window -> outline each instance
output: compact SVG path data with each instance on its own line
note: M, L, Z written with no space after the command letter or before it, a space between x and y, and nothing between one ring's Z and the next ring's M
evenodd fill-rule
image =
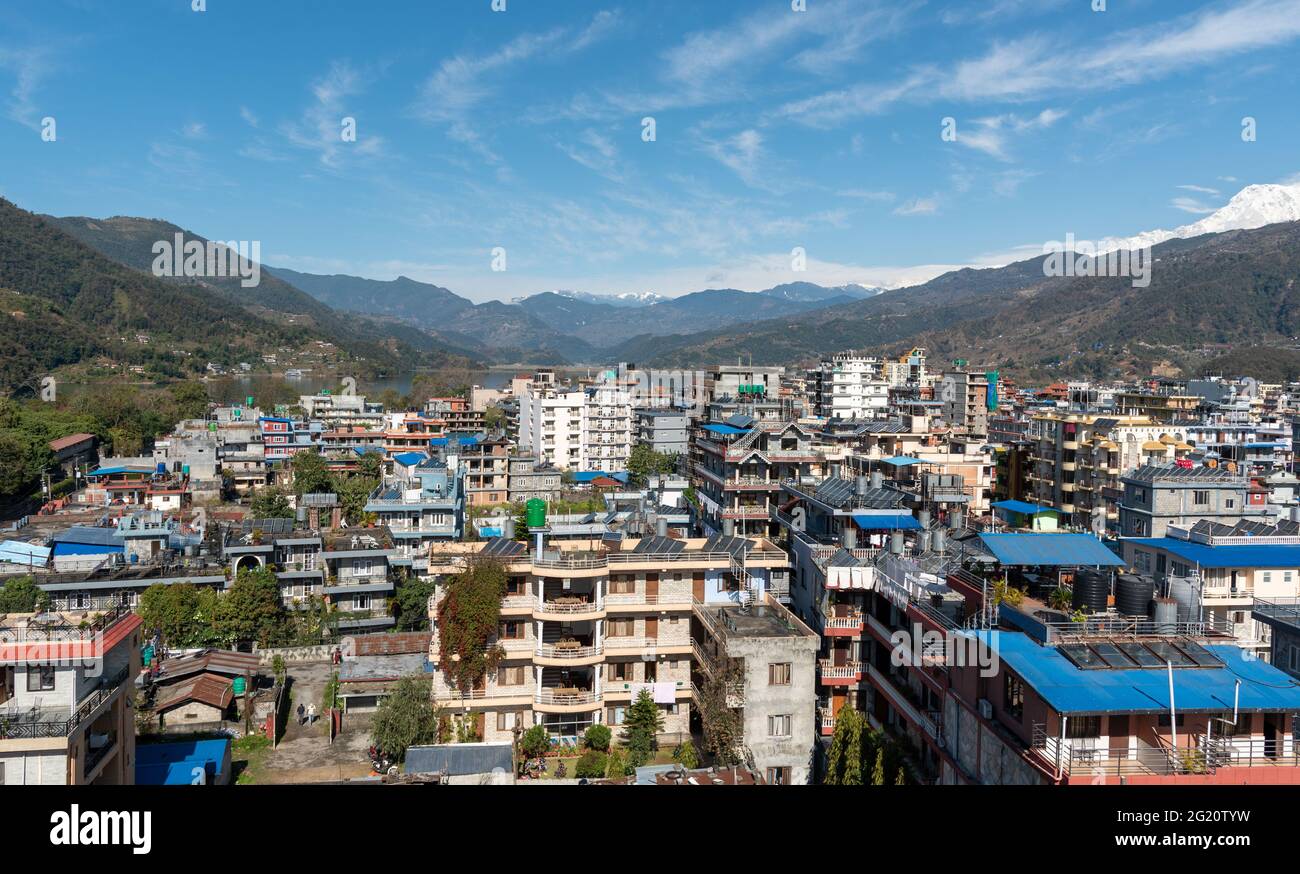
M625 708L620 706L608 708L607 713L607 722L611 725L623 725L625 714Z
M1022 717L1024 701L1023 686L1019 678L1010 673L1004 673L1004 709L1010 715L1017 718Z
M635 581L633 577L629 576L616 576L610 578L609 591L610 594L633 594L635 591Z
M1262 583L1272 583L1272 575L1270 571L1263 571L1262 574Z
M1206 490L1193 490L1193 503L1198 506L1209 505L1209 492Z
M500 731L507 731L512 730L516 727L523 728L525 724L523 712L497 712L497 729Z
M499 685L512 686L521 685L525 683L525 666L511 666L499 668L497 681Z
M632 663L628 662L612 662L607 665L607 673L609 681L620 682L627 682L632 680Z
M791 769L788 767L771 767L767 769L766 776L767 782L772 785L788 785L791 777Z
M632 637L635 633L635 621L631 619L617 619L615 620L609 620L609 637Z
M792 673L792 663L769 663L769 685L790 685Z
M55 668L51 665L38 665L27 667L27 691L31 692L44 691L51 691L55 689Z
M790 736L791 732L792 716L788 714L782 715L770 715L768 718L768 737L785 737Z
M1096 738L1100 736L1100 716L1070 717L1067 729L1067 736L1072 739Z
M502 639L517 640L525 639L526 633L524 622L515 620L508 620L501 623L501 630L499 635Z

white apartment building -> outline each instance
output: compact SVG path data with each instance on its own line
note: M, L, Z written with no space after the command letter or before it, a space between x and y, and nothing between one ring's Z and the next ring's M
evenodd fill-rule
M519 445L528 449L534 457L548 462L561 469L580 469L582 424L586 395L582 390L571 390L531 381L524 385L519 397Z
M889 405L889 383L881 376L881 363L879 359L849 351L836 354L829 360L821 362L819 369L810 374L810 387L817 415L827 418L850 419L873 419L884 415Z
M632 394L626 387L610 384L599 384L587 390L582 411L579 442L579 466L581 470L616 472L625 471L633 444L632 413Z

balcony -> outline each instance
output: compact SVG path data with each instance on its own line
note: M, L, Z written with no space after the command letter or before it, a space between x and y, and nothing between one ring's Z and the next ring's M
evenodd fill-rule
M600 662L603 657L603 645L575 639L567 639L551 643L538 643L534 651L534 659L537 664L549 666L560 666L591 665Z
M834 732L836 718L834 713L828 708L818 708L818 724L819 734L824 737L832 736Z
M590 711L602 703L603 695L590 689L567 687L548 687L542 689L534 695L534 709L546 713L569 713Z
M586 597L578 596L563 596L550 600L544 600L536 604L533 609L534 617L541 619L559 619L574 622L596 620L604 617L605 613L603 605Z
M10 710L0 709L0 740L19 739L64 738L73 734L79 726L94 716L99 709L115 695L119 687L129 678L129 666L125 666L112 675L101 679L81 701L75 712L68 708L55 708Z
M865 618L861 612L855 610L843 615L832 616L825 619L823 627L823 635L827 637L846 637L853 638L861 636L865 627Z
M863 675L861 662L851 661L841 665L833 665L829 659L820 659L817 664L821 683L825 686L855 686L861 683Z

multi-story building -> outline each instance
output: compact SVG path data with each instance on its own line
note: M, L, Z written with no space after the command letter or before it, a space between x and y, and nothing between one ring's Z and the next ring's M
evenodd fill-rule
M1164 537L1170 526L1190 529L1197 521L1206 520L1230 527L1245 517L1264 523L1269 515L1266 491L1251 491L1251 481L1246 477L1224 467L1186 464L1147 464L1119 477L1125 491L1119 507L1119 531L1125 537Z
M739 711L740 737L736 739L744 761L771 785L806 784L812 781L815 736L815 655L821 643L818 636L769 594L761 604L749 606L712 606L697 602L693 611L692 644L696 659L692 685L697 709L710 693L718 696L723 704Z
M135 783L135 740L134 681L140 669L141 635L139 618L123 606L101 613L72 613L10 614L0 617L0 785L130 785Z
M689 439L693 418L688 410L666 408L634 409L634 443L647 446L653 451L663 454L685 456L689 450Z
M558 499L562 490L563 474L558 468L546 463L540 463L530 456L511 456L508 460L508 500L512 503L525 503L531 499L536 498L546 501L553 501Z
M1177 453L1190 451L1192 447L1182 442L1182 432L1168 432L1165 427L1144 416L1109 416L1079 413L1047 412L1033 415L1026 437L1031 442L1026 499L1049 506L1061 512L1065 521L1077 527L1118 532L1120 502L1124 494L1118 476L1147 462L1173 460Z
M960 432L976 435L988 434L989 400L990 387L986 373L956 369L945 371L936 387L937 397L941 404L941 415L947 423Z
M379 403L367 403L365 396L359 395L321 393L323 394L299 396L299 404L307 419L322 422L327 429L335 429L347 426L372 427L380 425L384 419L383 405Z
M459 461L463 473L467 506L489 506L505 503L509 500L510 444L503 438L487 438L459 447Z
M809 372L806 390L812 399L815 415L829 419L873 419L883 417L888 408L890 383L881 374L881 361L877 358L849 351L835 354L831 359L822 361L819 368Z
M579 425L579 442L576 463L578 471L626 472L632 445L632 395L628 387L614 382L606 381L585 389Z
M1257 621L1252 612L1255 600L1282 601L1300 596L1300 524L1286 520L1273 526L1241 518L1232 526L1202 519L1186 527L1168 525L1165 536L1126 538L1121 540L1125 560L1141 574L1152 576L1159 592L1168 592L1179 604L1181 614L1202 616L1231 633L1241 646L1261 654L1269 645L1269 627Z
M583 415L587 397L582 390L558 388L554 384L529 381L519 399L518 445L538 460L547 462L561 469L580 469Z
M693 602L715 607L762 600L769 584L786 586L787 555L767 541L718 536L683 540L659 536L616 541L597 539L545 543L540 536L532 546L504 537L476 543L437 544L428 556L430 574L445 576L458 573L471 561L492 560L503 562L508 578L496 641L503 655L498 668L469 689L459 689L438 669L433 674L433 699L442 706L471 713L483 741L510 740L514 728L542 724L555 736L577 737L595 722L616 727L641 689L649 689L664 714L664 733L678 736L689 731L691 703L691 619ZM447 587L441 584L429 606L434 623ZM435 632L429 658L436 665L440 660L439 632Z
M261 442L264 448L264 458L267 463L281 462L292 458L296 453L317 448L324 430L323 424L319 421L302 422L286 417L274 417L262 416L257 420L261 431Z
M746 417L733 417L727 422L708 422L698 427L693 438L693 479L699 504L701 522L710 530L765 534L772 529L772 513L779 502L783 480L824 476L827 462L823 444L814 433L795 423L760 423Z
M398 473L378 486L365 505L365 512L374 514L392 536L395 564L405 564L423 558L430 544L461 537L463 533L465 498L463 491L464 482L459 462L454 466L436 458L423 458L411 466L396 465Z
M475 409L468 398L453 396L429 398L424 405L424 416L440 423L444 432L477 433L484 428L485 414L483 410Z
M886 358L882 364L882 376L891 388L903 388L908 387L919 388L930 384L931 378L926 371L926 350L921 347L915 347L895 358Z

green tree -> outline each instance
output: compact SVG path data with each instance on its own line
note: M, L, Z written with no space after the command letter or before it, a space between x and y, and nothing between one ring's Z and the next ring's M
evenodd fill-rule
M836 715L836 723L831 745L827 758L827 772L824 782L828 785L862 785L863 731L864 718L856 709L846 705L842 707Z
M603 723L596 723L587 729L584 736L584 743L590 749L605 752L609 750L612 737L611 729Z
M438 606L440 668L451 682L462 691L468 691L490 671L495 669L505 651L494 641L499 629L501 598L505 595L507 575L505 567L500 561L475 557L465 570L451 577L446 584L446 592Z
M727 767L741 762L740 747L743 729L740 712L729 705L728 700L732 689L743 682L743 674L737 663L718 665L701 689L701 697L698 703L703 732L704 749L720 765Z
M252 498L250 507L253 517L257 519L280 518L293 518L295 514L285 494L278 487L266 487L255 492Z
M158 632L166 643L174 647L184 647L190 644L199 621L199 595L196 587L188 584L168 585L159 583L150 586L141 593L137 611L145 628Z
M336 487L339 505L343 516L349 524L356 525L362 523L368 518L364 508L374 490L379 483L378 479L373 479L362 476L353 476L342 480Z
M0 589L0 614L9 613L25 613L42 612L48 608L50 601L49 595L38 587L31 576L9 578Z
M299 496L310 493L326 493L335 491L334 479L327 466L325 458L317 450L313 449L308 451L296 453L292 459L293 480L295 493Z
M485 428L489 431L495 431L506 426L506 421L505 411L499 406L494 405L489 407L485 410L484 419Z
M262 646L282 642L286 616L280 598L278 582L273 571L267 568L241 569L233 585L222 596L216 611L215 632L229 646L252 641Z
M675 470L677 460L675 455L657 452L650 448L647 444L639 443L631 451L627 464L629 474L636 485L644 486L651 475L659 475L671 473Z
M409 577L397 586L394 604L397 631L420 631L429 629L428 601L436 589L436 583L432 580L423 579L418 577Z
M524 503L516 503L513 508L515 533L514 538L516 541L527 542L530 536L528 528L526 506Z
M657 736L663 729L663 715L648 689L642 688L636 699L626 713L623 727L622 740L628 756L628 763L634 768L644 765L651 759L658 748Z
M380 452L369 451L361 456L357 464L359 475L368 479L377 481L382 478L384 467L384 455Z
M53 464L53 457L48 448L47 442L38 435L14 429L0 430L0 497L25 495L35 490L41 475Z
M520 749L528 758L539 758L549 751L551 743L550 736L544 725L538 724L531 727L520 736Z
M871 780L873 786L881 786L885 785L885 752L883 748L878 748L876 754L875 764L873 768Z
M431 683L427 678L419 676L402 677L393 692L381 701L372 721L371 728L372 744L401 763L410 747L438 743L440 715L431 701Z
M206 388L202 382L184 382L169 387L169 393L175 406L175 416L177 420L202 418L207 414L209 399Z
M609 754L606 763L605 777L612 780L621 779L627 775L628 766L624 751L618 748L613 748Z

